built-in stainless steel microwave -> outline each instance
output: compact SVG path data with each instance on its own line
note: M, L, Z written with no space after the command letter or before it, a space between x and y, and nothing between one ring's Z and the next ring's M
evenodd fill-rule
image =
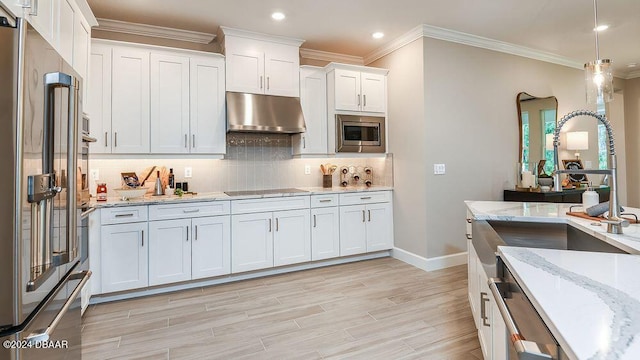
M372 153L386 153L385 130L385 117L364 116L336 114L336 152L343 152Z

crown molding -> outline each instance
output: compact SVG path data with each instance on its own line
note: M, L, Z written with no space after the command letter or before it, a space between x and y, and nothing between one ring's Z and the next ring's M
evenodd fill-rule
M640 78L640 69L638 70L632 71L626 74L627 75L623 78L626 79L631 79Z
M312 49L300 48L300 54L301 58L315 60L353 64L360 65L364 65L364 60L362 57L350 55L336 53L317 50Z
M433 26L424 24L421 24L395 40L365 56L364 59L366 65L422 37L427 37L476 47L500 52L533 59L565 66L578 69L583 69L583 63L555 54L538 50L523 46L465 33Z
M169 28L151 25L127 22L109 19L98 18L99 25L96 29L98 30L138 35L166 39L205 44L212 42L215 39L216 35L214 34L178 29Z
M91 28L92 27L98 26L98 22L86 0L76 0L76 3L82 14Z
M220 26L219 28L222 33L224 37L229 36L241 37L256 40L265 41L288 45L299 47L305 40L295 38L273 35L269 35L261 33L251 31Z

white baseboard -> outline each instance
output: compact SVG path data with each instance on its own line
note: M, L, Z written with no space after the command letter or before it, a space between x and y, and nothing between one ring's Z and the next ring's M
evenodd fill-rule
M432 271L442 269L467 263L467 252L462 252L454 254L433 258L426 258L396 247L392 251L392 257L419 268L426 271Z

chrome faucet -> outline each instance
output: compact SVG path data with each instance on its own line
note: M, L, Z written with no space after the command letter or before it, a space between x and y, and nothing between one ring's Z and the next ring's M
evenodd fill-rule
M571 174L601 174L610 175L609 180L610 192L608 219L601 221L607 224L607 233L622 234L622 228L628 226L629 222L621 217L617 191L617 161L614 144L614 137L613 130L609 121L607 120L605 115L600 115L592 111L584 110L577 110L563 116L555 128L553 140L554 148L554 158L555 166L553 175L554 181L554 191L562 191L562 187L560 179L560 175L564 173ZM560 170L558 156L559 137L561 129L567 121L577 116L590 116L595 118L601 122L605 127L607 132L609 153L609 162L608 160L609 169L605 170L588 170L584 169L580 170Z

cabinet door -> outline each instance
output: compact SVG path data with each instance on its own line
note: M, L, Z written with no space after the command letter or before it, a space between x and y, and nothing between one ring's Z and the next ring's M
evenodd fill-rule
M393 217L391 203L381 203L379 204L371 204L366 206L367 218L366 225L367 247L367 252L392 249L393 247L393 225L392 221Z
M478 258L476 254L475 250L470 239L467 241L468 247L468 297L475 325L477 329L480 328L481 324L479 320L480 318L479 310L480 300L478 295L480 291L478 285L478 274L477 270L478 264Z
M57 16L54 17L56 26L54 28L54 36L57 49L67 63L71 64L73 59L74 43L74 24L75 10L70 0L56 0L57 8Z
M266 49L264 55L265 77L265 94L271 95L284 96L299 97L299 47L276 44L269 44Z
M112 149L113 153L149 153L149 126L150 122L149 113L149 51L126 48L114 47L112 65L112 130L113 134Z
M371 74L363 72L361 76L362 111L384 113L386 110L386 76L378 74Z
M23 8L21 3L17 1L13 0L0 0L0 4L1 4L8 10L16 17L22 17L26 12L27 14L30 10L29 9L25 9ZM24 17L29 20L29 14Z
M192 234L190 234L191 223L191 219L178 219L180 220L158 221L149 222L149 285L151 286L176 282L190 280L191 278L191 242Z
M356 205L352 206L340 206L340 255L344 256L363 253L367 252L366 245L366 211L364 205Z
M265 85L264 72L264 53L254 48L241 49L234 47L227 46L226 51L226 91L254 93L259 94L263 94Z
M492 328L492 349L493 359L508 359L509 350L507 341L508 337L506 326L497 306L493 298L491 298L492 305L491 306L491 312L492 318L491 322Z
M477 263L479 293L477 295L479 299L479 316L478 337L481 347L483 353L484 359L494 359L492 348L492 307L494 306L491 293L487 283L488 279L484 271L480 262Z
M225 67L223 59L212 59L193 57L190 62L190 105L191 153L226 154L226 126L225 103Z
M335 82L335 110L360 111L361 107L360 80L360 73L356 71L345 70L341 69L334 70Z
M305 120L306 132L299 135L295 135L293 150L294 155L305 154L327 154L328 150L327 146L327 130L328 124L327 119L326 76L324 72L312 69L300 69L300 102Z
M90 134L97 139L97 142L90 144L90 153L111 153L112 136L111 125L111 88L112 48L101 44L92 44L89 68L88 96L86 104L88 113L90 117Z
M192 219L193 238L192 245L192 279L197 279L228 274L231 272L231 245L230 216L217 216L213 217L196 218Z
M74 68L82 78L82 89L83 109L80 110L87 112L87 95L88 75L89 71L88 67L89 63L90 35L90 27L83 21L82 16L77 15L74 19L75 22L74 27L74 33L73 60L72 64Z
M235 273L260 269L273 267L273 233L274 225L272 219L272 212L264 213L236 215L232 215L232 273Z
M185 57L151 53L150 58L150 105L151 127L150 132L152 153L166 154L189 153L189 126L189 58Z
M312 256L312 261L338 257L340 256L340 237L339 214L338 207L329 207L327 208L315 208L311 209L311 217L312 226L311 230Z
M105 293L140 288L148 286L148 245L147 223L138 223L101 226L101 262L102 284L102 292Z
M279 266L309 261L311 260L310 213L307 208L302 210L282 211L273 213L274 228L273 243L274 266Z
M55 45L54 32L54 16L57 12L53 0L25 0L24 4L31 4L31 8L24 8L24 17L38 32L42 36L53 45ZM8 0L5 2L14 5L19 6L20 1L12 0ZM22 17L22 12L18 10L15 15L18 17Z

